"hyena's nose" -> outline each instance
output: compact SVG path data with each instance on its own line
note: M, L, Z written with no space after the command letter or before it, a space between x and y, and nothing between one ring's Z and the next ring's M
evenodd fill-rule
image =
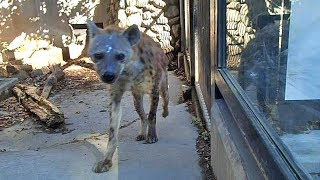
M107 72L102 75L102 80L107 83L113 83L115 79L116 75L115 77L115 74Z

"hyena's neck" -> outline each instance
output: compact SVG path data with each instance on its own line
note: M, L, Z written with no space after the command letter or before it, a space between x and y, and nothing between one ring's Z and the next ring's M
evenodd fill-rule
M133 80L143 73L145 64L140 61L140 59L131 59L127 64L124 69L122 74L126 76L131 80Z

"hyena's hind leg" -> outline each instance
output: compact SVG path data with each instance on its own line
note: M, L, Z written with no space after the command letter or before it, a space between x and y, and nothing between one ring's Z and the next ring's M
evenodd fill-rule
M163 111L162 115L163 117L167 117L169 113L168 107L169 101L168 84L168 78L167 71L164 76L165 76L162 81L161 85L160 86L160 94L163 100Z
M137 112L141 120L141 128L139 133L137 137L136 138L137 141L145 140L146 137L147 121L146 115L144 110L143 99L143 94L138 93L133 91L132 93L133 95L134 101L134 105Z
M150 110L148 116L148 125L146 138L145 142L150 144L158 141L156 130L156 119L157 109L159 101L159 90L160 92L159 84L160 82L158 81L157 80L153 86L153 87L152 91L150 95L151 101Z

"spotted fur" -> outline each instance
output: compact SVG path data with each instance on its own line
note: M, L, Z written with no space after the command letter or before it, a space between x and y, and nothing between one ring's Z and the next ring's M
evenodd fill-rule
M96 70L102 81L111 85L111 105L109 137L107 152L105 158L94 167L94 171L98 173L108 171L112 164L112 158L118 143L118 138L119 126L121 118L121 109L120 105L123 94L127 91L131 91L134 99L134 106L141 120L141 128L136 140L138 141L145 140L145 143L154 143L158 141L156 130L156 115L160 95L163 100L163 110L162 117L168 116L168 80L167 69L168 61L166 56L158 43L154 42L150 37L145 34L140 32L137 26L133 25L126 29L122 29L116 26L109 26L104 29L100 29L92 22L88 22L90 38L90 43L88 53L91 58L95 63ZM149 94L151 102L150 109L148 116L146 114L143 107L143 95Z

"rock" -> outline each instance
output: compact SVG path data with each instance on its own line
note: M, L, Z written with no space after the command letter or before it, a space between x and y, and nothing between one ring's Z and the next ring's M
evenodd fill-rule
M114 24L119 24L117 25L121 28L126 28L127 27L126 22L128 21L121 21L117 22Z
M191 95L192 91L192 88L187 86L184 86L183 90L183 94L182 97L184 102L185 102L191 99L192 97L192 93Z
M15 60L24 60L22 59L27 58L31 56L33 52L33 49L26 49L28 50L20 51L15 51L14 54Z
M47 66L42 67L41 69L44 74L45 75L51 73L51 71L49 67Z
M149 26L155 21L153 19L149 19L147 20L143 20L142 25L143 27L147 27L149 30Z
M53 66L52 74L50 75L54 75L56 77L57 81L60 81L64 79L65 77L65 73L63 71L61 66L60 65L57 65Z
M161 9L166 6L166 3L164 1L160 0L154 0L150 2L156 7Z
M170 48L171 49L170 41L168 40L163 40L159 42L159 43L161 47L161 48L165 49L166 48Z
M180 24L175 24L177 25L173 25L172 28L172 33L174 38L176 38L180 36L180 30L181 32L180 28Z
M175 24L179 24L180 22L180 17L173 17L175 18L170 18L168 22L169 25L171 26Z
M20 70L18 74L16 74L13 76L12 77L18 78L19 81L22 81L28 78L29 78L29 74L25 71L24 70Z
M128 0L126 1L127 5L128 6L136 6L137 1L135 0Z
M170 45L164 48L163 49L165 53L168 53L173 51L175 49Z
M151 26L151 30L155 32L162 32L164 28L163 29L163 25L155 25L157 24Z
M8 77L9 75L6 69L1 67L0 68L0 77Z
M119 26L124 28L125 26L126 28L127 23L126 25L127 20L127 16L124 9L120 9L118 12L118 18L120 21Z
M27 64L23 64L21 65L14 65L15 68L19 70L23 70L29 73L33 70L32 66Z
M125 0L120 0L119 4L120 8L124 9L126 5L125 2Z
M163 13L161 9L156 9L154 12L153 10L151 14L154 19L156 19L160 17L162 14L162 17L164 13Z
M19 72L17 68L15 66L11 65L7 65L6 68L7 72L10 74L17 74Z
M152 13L149 11L145 11L142 15L143 19L146 20L153 18L152 17Z
M160 16L156 21L158 24L167 24L168 22L168 17L167 19L164 15L163 17L163 14L161 15Z
M150 4L146 5L145 9L150 11L153 12L157 12L159 9L161 11L161 9L156 8L156 7Z
M10 62L10 64L12 60L13 62L15 59L13 51L6 51L2 53L2 61L5 62Z
M161 42L155 37L153 38L152 39L157 43Z
M125 12L127 12L125 13L129 15L133 14L138 13L142 14L142 9L140 9L134 6L129 6L131 7L127 7Z
M145 32L146 30L146 28L141 26L140 28L139 26L139 28L141 32Z
M23 46L23 43L26 37L26 34L27 33L23 32L18 36L9 44L8 48L9 50L13 50L20 47L22 44Z
M148 30L147 29L146 34L152 38L156 38L157 34L150 30Z
M171 27L167 24L163 25L162 25L164 30L166 31L170 31L171 29Z
M148 5L149 0L137 0L136 5L138 7L146 7L146 5Z
M131 26L131 25L135 24L139 26L141 26L143 20L141 14L135 13L137 14L130 14L132 15L128 16L127 21L127 26Z
M23 65L23 64L22 60L18 60L14 59L9 61L11 65Z
M35 69L37 70L33 70L30 74L31 77L33 78L38 77L44 75L43 71L40 69Z
M43 67L45 67L51 65L59 64L63 65L67 63L64 60L63 62L62 48L52 47L46 50L41 50L35 51L31 57L29 58L24 59L22 63L30 65L34 68L32 69L40 69Z
M160 31L162 32L158 32L157 38L163 40L169 40L169 41L173 38L170 36L170 32L164 31Z
M177 0L166 0L167 5L179 5L179 1Z
M165 15L169 18L176 17L180 14L179 9L177 6L170 6L165 13Z

